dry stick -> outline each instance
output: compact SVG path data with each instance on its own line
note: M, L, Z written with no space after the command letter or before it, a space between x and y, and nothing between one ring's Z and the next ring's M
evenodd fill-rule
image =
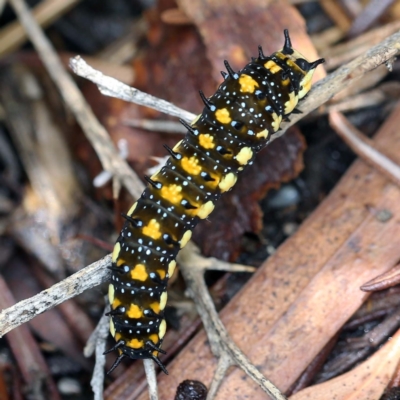
M36 5L32 11L36 21L43 27L47 27L52 23L70 10L82 0L44 0ZM26 33L18 20L9 23L0 30L0 55L2 56L10 53L15 50L27 40ZM6 1L2 0L0 2L0 12L1 14L2 7L5 2Z
M23 0L9 0L10 5L12 6L19 20L38 53L45 66L67 105L74 115L97 154L101 162L104 169L112 174L114 178L122 183L134 198L139 198L143 189L143 184L124 160L122 160L114 146L106 130L98 121L73 80L65 70L63 65L51 44L31 14Z
M6 0L0 0L0 15L1 15L4 9L5 3L6 5Z
M371 0L357 16L353 22L351 27L348 32L348 36L351 37L359 36L362 33L366 31L369 27L375 23L377 19L381 17L394 2L396 0Z
M24 300L5 310L0 313L0 337L9 331L62 302L102 283L109 279L109 271L105 268L111 265L111 254L103 258L46 290L28 299ZM400 31L387 39L350 63L345 65L316 84L313 88L310 96L300 104L304 113L308 113L323 104L355 79L359 79L370 70L386 62L396 56L400 47ZM291 117L291 122L282 124L284 130L298 121L302 115L296 114ZM181 253L186 251L184 247Z
M110 273L107 268L111 263L111 253L100 260L95 262L83 269L47 289L28 299L23 300L8 308L1 311L0 316L0 337L20 325L29 321L34 317L81 293L86 290L99 285L109 279Z
M260 386L262 390L269 394L270 397L275 400L286 400L286 398L269 380L265 378L235 344L230 337L224 326L219 318L204 280L204 274L205 268L201 267L193 267L193 252L191 252L188 258L181 254L179 262L181 272L196 304L206 332L214 355L221 357L222 355L229 356L232 364L236 364L239 367ZM226 362L217 369L219 380L214 380L213 391L213 396L222 382L223 376L221 369L226 369ZM206 399L213 399L210 395Z
M228 369L233 365L231 357L227 353L222 353L219 358L216 370L215 369L214 374L207 396L207 400L211 400L214 399L225 375Z
M155 365L152 359L144 359L143 361L147 380L149 389L149 396L150 400L158 400L157 379L156 374Z
M337 133L358 156L381 172L389 179L399 186L400 182L400 167L373 147L374 145L372 140L366 137L351 124L342 114L335 111L330 112L330 123Z
M322 49L320 56L327 57L325 68L328 70L332 70L340 66L361 55L380 42L386 38L396 33L400 28L400 21L395 21L371 30L356 38L328 48Z
M197 116L176 106L169 102L150 95L123 83L114 78L107 76L96 70L86 63L79 55L75 57L70 59L70 67L76 74L89 80L96 84L103 95L118 98L122 100L155 109L159 111L189 121L191 121Z
M89 357L94 349L96 354L95 360L96 360L92 378L90 383L94 394L94 400L103 400L104 371L105 365L105 360L104 353L106 349L106 340L109 334L109 316L103 315L98 324L95 330L90 337L87 345L85 346L84 353L86 357Z
M185 135L187 133L187 129L179 123L174 121L160 120L138 119L125 119L121 122L127 126L144 129L146 130L159 132L166 133L181 134Z

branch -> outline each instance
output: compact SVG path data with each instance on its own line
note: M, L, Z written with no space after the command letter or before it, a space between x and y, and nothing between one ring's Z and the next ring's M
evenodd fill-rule
M155 109L158 111L180 118L191 121L197 116L178 107L167 101L158 98L143 92L135 88L129 86L121 82L114 78L105 75L99 71L93 68L84 61L79 55L70 59L70 66L74 73L93 82L97 85L99 90L103 95L117 98L129 102Z
M109 272L106 268L111 265L111 255L109 254L100 260L93 263L87 267L32 297L21 301L10 307L0 312L0 337L20 325L29 321L34 317L89 289L99 285L109 279Z

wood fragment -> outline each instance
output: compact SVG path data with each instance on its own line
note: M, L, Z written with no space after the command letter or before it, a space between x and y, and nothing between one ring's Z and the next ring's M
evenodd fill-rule
M32 10L32 14L39 25L44 28L49 26L59 18L76 6L81 0L43 0ZM24 44L27 39L27 32L19 20L7 25L0 30L0 56L3 56L14 51L23 44Z
M349 17L346 13L344 9L342 8L340 3L330 0L320 0L320 4L326 13L343 32L347 32L351 25L351 21Z
M390 270L384 273L365 283L360 287L360 289L367 292L374 291L383 290L396 285L400 284L400 264L397 264Z
M394 0L371 0L364 8L360 14L356 18L352 23L350 28L348 32L348 37L354 37L359 35L365 31L375 23L387 10L394 2Z
M304 400L308 399L319 400L333 399L344 400L355 400L378 399L384 392L390 380L390 378L396 369L400 355L400 332L398 331L383 347L370 358L358 366L353 370L324 383L307 388L290 397L290 400Z
M340 136L353 150L357 155L383 173L396 184L400 185L400 166L379 152L375 147L372 140L364 136L341 114L333 110L330 114L330 121L331 125Z

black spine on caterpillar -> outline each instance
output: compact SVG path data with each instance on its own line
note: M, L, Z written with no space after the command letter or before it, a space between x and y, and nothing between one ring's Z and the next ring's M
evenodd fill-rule
M175 259L180 249L187 244L197 223L209 216L221 194L231 189L236 182L238 173L251 163L256 153L267 144L271 135L279 129L282 119L297 111L295 107L311 88L311 81L315 68L325 60L321 59L310 63L292 47L288 33L285 29L285 41L283 49L266 57L259 46L259 57L254 59L240 71L236 72L225 62L228 74L223 73L224 81L213 96L207 98L201 93L205 107L202 112L191 124L181 121L188 130L186 136L173 149L167 148L171 156L161 170L146 180L150 183L140 198L125 215L126 221L113 250L109 296L111 307L110 331L117 344L108 351L117 350L119 355L109 373L126 357L133 359L152 359L167 373L158 357L166 329L164 314L167 298L167 283L174 271L176 264Z

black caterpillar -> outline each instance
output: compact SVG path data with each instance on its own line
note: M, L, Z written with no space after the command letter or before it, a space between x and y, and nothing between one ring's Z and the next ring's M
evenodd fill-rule
M295 107L311 88L311 79L316 67L325 61L321 59L310 63L292 47L288 30L284 30L285 40L283 49L266 57L260 46L258 56L237 73L224 61L228 73L222 72L224 80L214 95L207 99L201 91L200 95L205 105L202 113L190 124L180 121L189 130L185 137L172 149L165 146L171 156L163 168L151 177L145 177L149 184L140 198L124 216L126 221L114 248L112 256L112 275L109 287L109 298L111 309L110 331L117 344L107 352L118 350L119 355L109 372L113 371L125 356L135 359L153 359L167 375L167 371L158 357L158 353L166 353L160 348L167 328L163 315L167 300L167 282L174 272L177 254L190 240L193 229L199 221L209 216L221 194L231 189L236 182L238 173L252 163L256 153L266 145L272 133L279 129L282 119L293 113L300 113Z

